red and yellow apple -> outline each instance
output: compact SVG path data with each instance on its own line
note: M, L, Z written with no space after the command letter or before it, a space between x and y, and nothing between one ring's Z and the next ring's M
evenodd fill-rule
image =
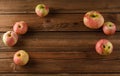
M19 66L26 65L27 64L29 60L29 56L27 52L24 50L21 50L17 51L14 55L13 60L16 65L21 65Z
M105 39L100 39L96 44L95 48L97 53L101 55L107 55L111 54L113 50L113 46L111 42L109 40Z
M105 22L103 25L103 32L107 35L111 35L115 34L116 30L116 25L112 22Z
M13 27L13 31L17 33L18 34L25 34L26 33L28 29L28 25L23 21L19 21L18 23L17 21Z
M46 16L49 12L49 8L44 4L38 4L35 9L36 14L41 17L42 17Z
M2 40L6 46L10 46L11 47L15 45L16 44L18 40L18 36L15 32L11 31L7 31L7 32L3 34Z
M104 17L101 15L103 14L101 14L97 11L91 11L87 12L84 16L83 21L85 26L91 29L99 29L101 26L102 28L102 26L104 22Z

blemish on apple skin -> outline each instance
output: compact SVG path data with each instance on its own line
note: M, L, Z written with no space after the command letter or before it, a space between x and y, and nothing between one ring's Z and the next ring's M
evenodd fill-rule
M103 48L105 48L105 45L103 45Z

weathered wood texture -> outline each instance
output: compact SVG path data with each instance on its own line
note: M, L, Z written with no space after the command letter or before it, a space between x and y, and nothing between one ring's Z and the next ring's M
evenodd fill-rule
M46 4L47 5L51 8L51 12L54 13L83 13L89 10L98 10L102 12L109 12L113 13L120 12L120 9L119 0L111 0L113 1L105 0L86 0L88 1L80 0L72 0L66 1L68 0L64 1L66 0L56 0L58 1L54 0L1 0L0 3L0 7L1 13L34 13L34 9L37 4L42 3Z
M0 74L0 76L120 76L119 74Z
M0 76L118 76L120 75L120 54L119 56L120 50L120 34L120 4L119 0L85 0L32 0L0 0ZM92 30L84 26L83 22L83 18L85 13L91 10L95 10L100 11L103 15L105 19L105 21L111 21L115 23L117 27L117 31L115 35L109 36L104 35L103 31L102 33L102 28L97 30ZM19 35L19 40L17 44L13 47L8 47L4 45L2 41L2 37L3 33L9 30L12 30L12 27L16 21L20 21L22 20L26 22L27 22L29 26L29 30L27 34L20 36ZM95 51L95 45L98 40L103 38L107 39L112 42L114 46L114 50L112 54L108 56L99 56ZM22 67L13 65L13 56L15 52L20 49L24 49L29 53L30 57L30 61L27 65ZM44 18L40 18L35 14L34 10L35 6L39 3L42 3L47 4L50 8L50 14ZM54 74L47 74L49 73L56 73ZM73 74L67 74L69 73L75 73ZM45 73L43 74L41 75L41 73Z
M0 74L0 76L120 76L119 74Z
M4 32L8 30L12 30L12 27L16 21L18 21L23 20L27 22L29 26L29 31L101 31L101 29L97 30L92 30L84 26L86 25L83 24L83 20L84 14L51 14L48 16L44 18L39 18L41 17L36 16L36 14L19 14L13 15L15 14L11 15L10 14L8 15L0 15L0 32ZM114 22L117 26L117 31L120 31L120 14L103 14L105 19L105 21L110 21Z

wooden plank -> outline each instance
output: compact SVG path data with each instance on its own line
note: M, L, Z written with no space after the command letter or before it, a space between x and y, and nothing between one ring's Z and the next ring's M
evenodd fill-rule
M101 29L97 30L93 30L86 27L83 23L83 18L84 14L53 14L48 16L44 18L41 18L37 16L34 14L19 14L15 15L0 15L0 32L5 32L9 30L12 30L12 26L13 26L15 22L23 20L24 21L28 23L29 27L29 31L101 31ZM117 31L120 31L120 25L119 27L120 23L120 14L103 14L103 15L105 19L105 21L111 21L115 23L117 27Z
M100 39L105 38L109 40L114 44L117 49L120 47L118 47L119 45L119 33L118 31L115 35L111 36L107 36L100 32L89 32L91 33L85 32L53 32L55 33L51 32L39 32L41 33L37 32L39 33L29 33L23 36L20 36L20 38L18 42L14 48L33 48L31 47L38 48L44 48L48 47L49 48L55 48L60 47L64 48L69 47L73 48L71 47L76 47L85 48L80 50L85 50L89 48L89 50L93 50L95 43ZM5 46L2 41L0 41L0 45L1 49L5 47ZM3 33L1 33L0 35L2 38ZM0 39L2 40L1 37ZM8 48L7 46L6 48Z
M60 60L61 59L65 60L70 59L70 60L74 59L72 60L76 59L80 59L80 60L84 59L88 60L86 59L95 60L109 60L120 59L119 54L120 53L119 50L114 50L112 54L108 56L102 56L98 55L95 51L88 51L90 50L86 51L81 51L77 52L73 51L69 52L61 52L63 51L55 52L39 52L41 51L37 52L32 52L28 50L26 50L30 56L31 59L55 59ZM14 55L14 54L17 50L14 52L0 52L0 59L12 59Z
M114 13L118 12L119 14L120 10L119 0L111 0L113 1L105 0L88 0L86 1L82 0L78 0L72 1L74 0L69 0L69 3L68 1L60 0L55 1L57 0L23 0L25 1L21 0L1 0L0 3L0 12L1 14L6 13L34 13L34 9L37 4L42 3L43 3L49 6L51 10L51 13L80 13L85 12L91 10L98 10L102 12L109 12Z
M19 66L15 66L13 63L13 60L11 59L0 59L0 73L8 73L6 72L11 73L9 72L14 73L120 73L120 67L119 65L120 59L101 60L93 59L67 59L63 60L65 59L30 59L29 63L25 66L23 67Z
M0 76L120 76L120 74L0 74Z

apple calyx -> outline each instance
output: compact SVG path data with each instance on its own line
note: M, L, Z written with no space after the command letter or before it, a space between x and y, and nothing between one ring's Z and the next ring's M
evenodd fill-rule
M19 57L22 55L20 53L16 55Z
M111 22L107 22L109 23L108 26L111 27L113 26Z
M18 25L18 28L21 28L21 25Z
M95 18L99 16L95 14L91 14L93 15L90 15L90 17Z
M110 27L112 27L111 23L109 26Z
M46 7L42 4L37 6L39 9L44 9Z
M8 37L11 37L11 31L8 35Z
M40 9L44 9L45 7L41 5L42 6L39 6Z

